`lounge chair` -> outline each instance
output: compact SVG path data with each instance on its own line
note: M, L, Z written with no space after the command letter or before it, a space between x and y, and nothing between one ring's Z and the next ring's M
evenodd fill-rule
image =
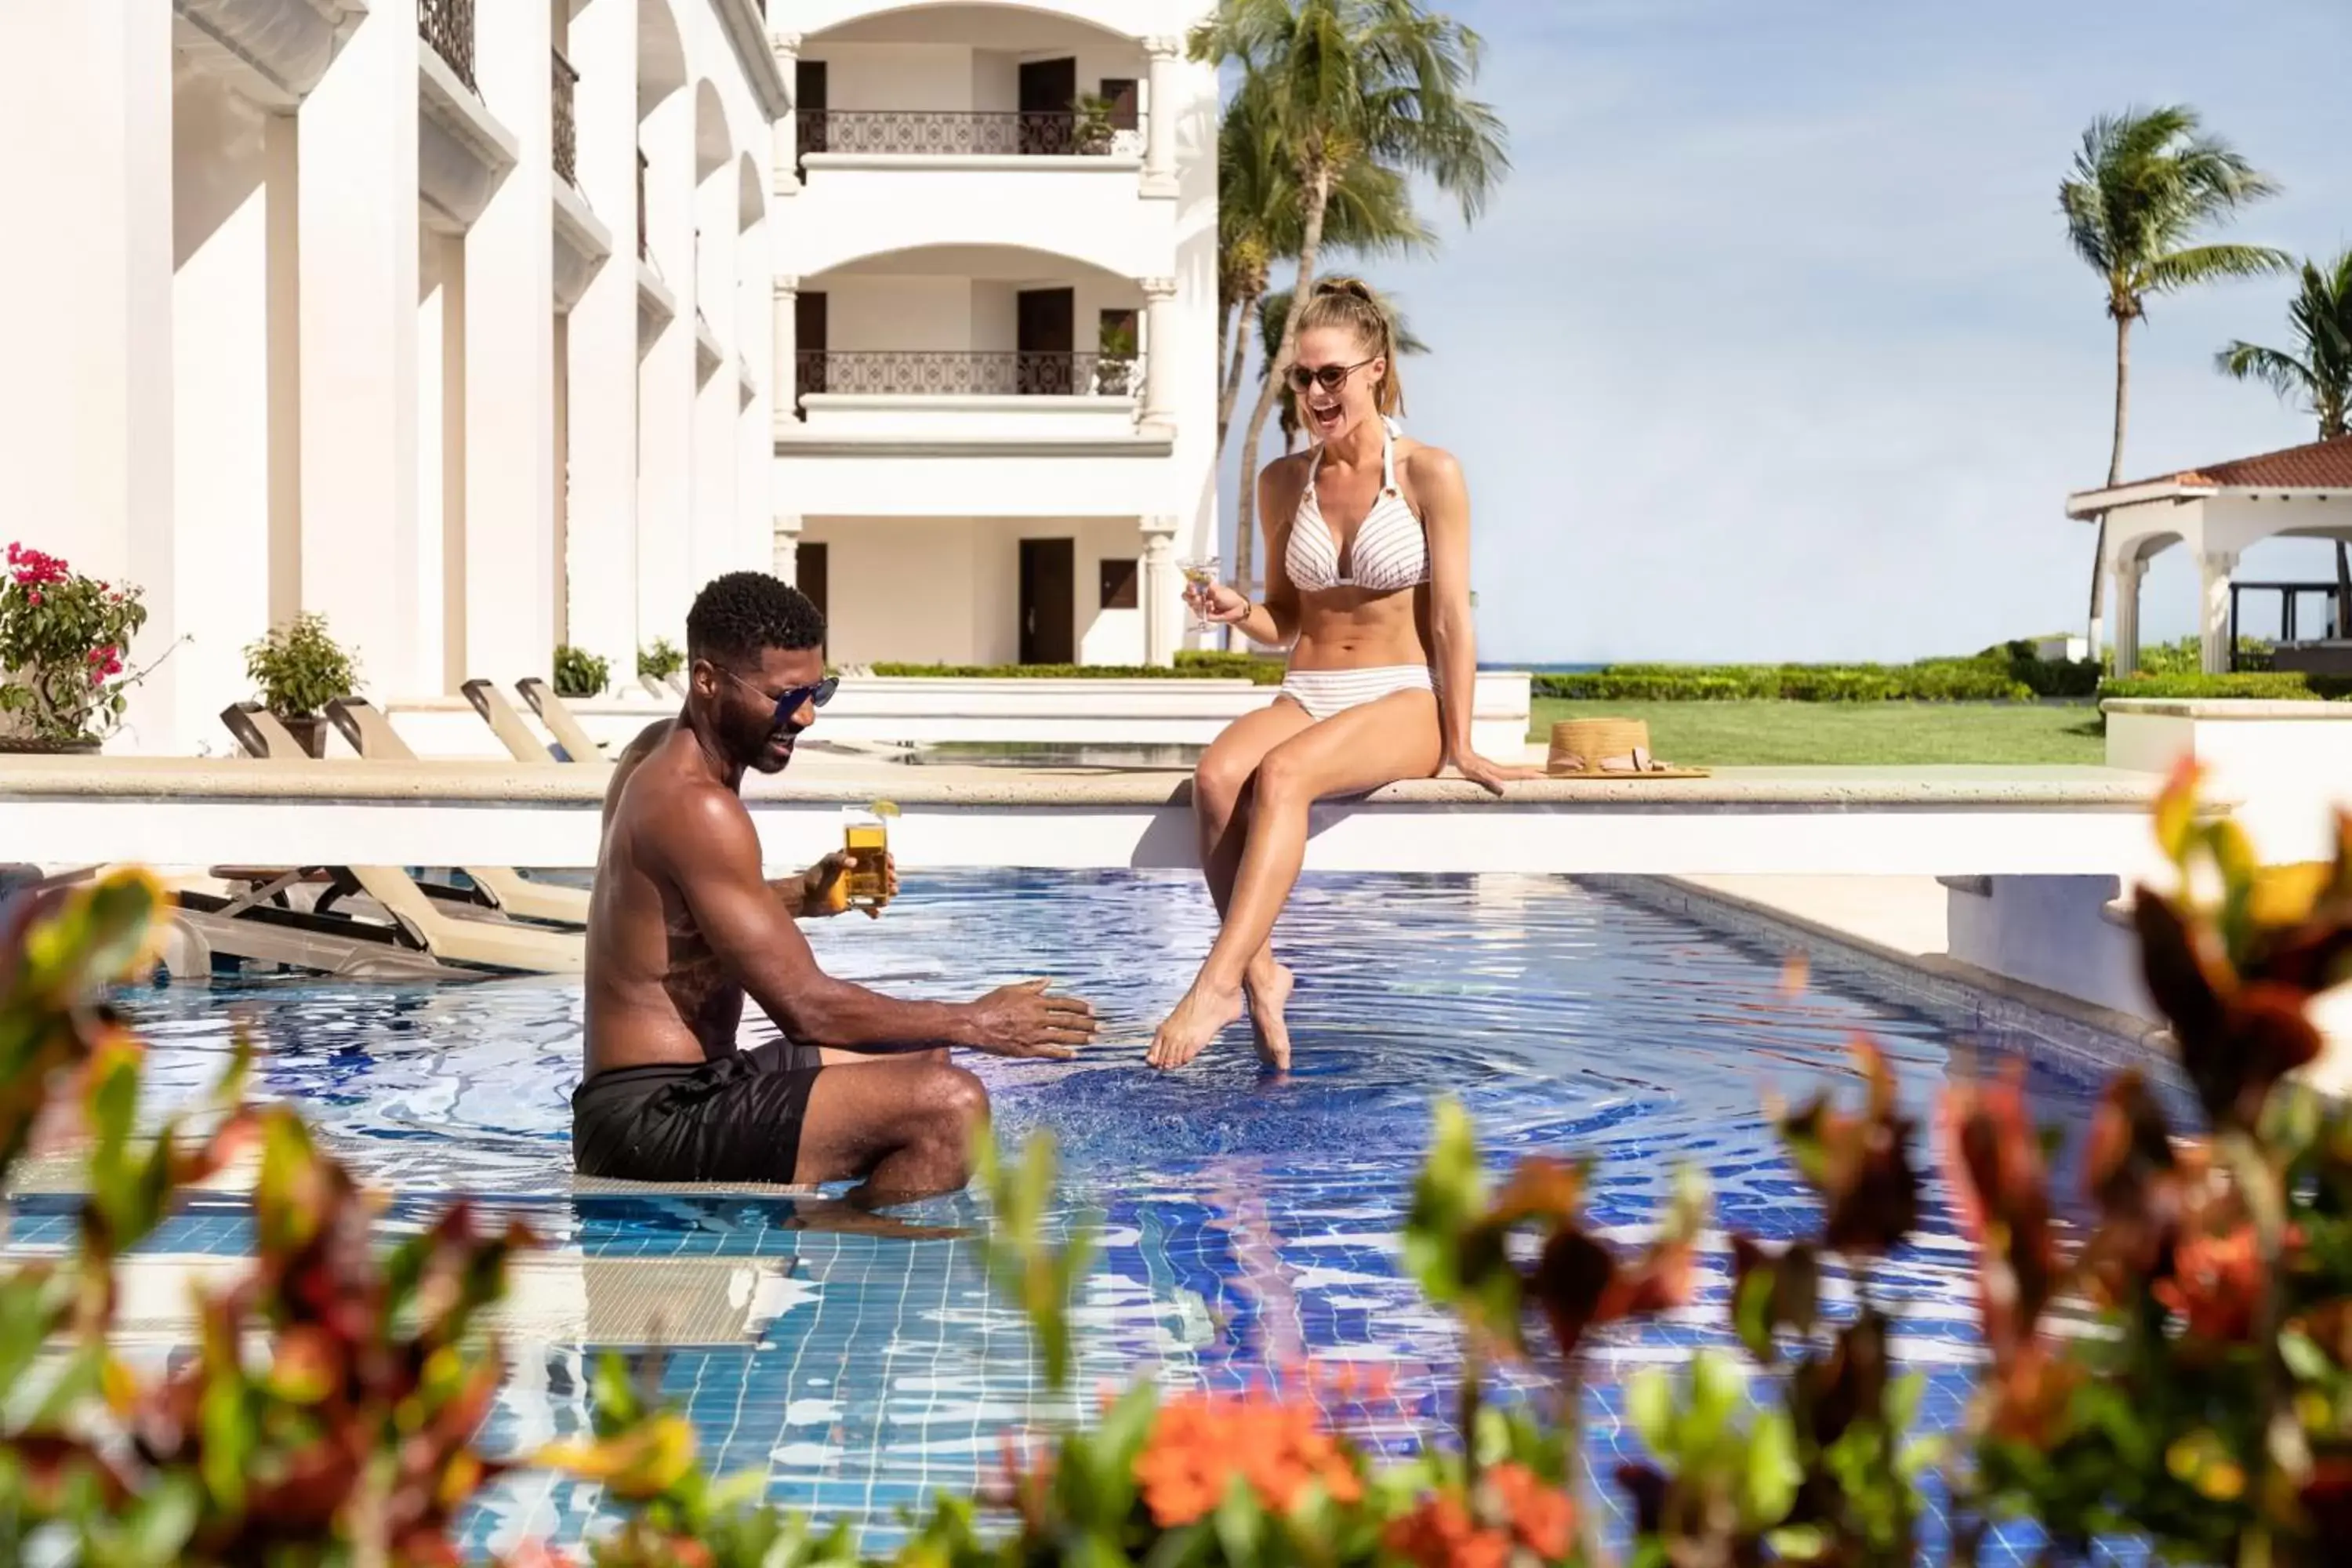
M517 689L556 740L570 762L585 762L604 759L604 752L564 701L548 683L534 677L517 682Z
M515 760L521 763L554 764L558 760L546 745L540 742L518 711L492 682L479 678L463 683L462 692Z
M509 868L470 867L459 868L483 892L491 907L519 918L579 927L586 925L590 897L586 890L530 881ZM344 698L328 704L328 716L363 759L415 763L419 760L382 713L362 698Z

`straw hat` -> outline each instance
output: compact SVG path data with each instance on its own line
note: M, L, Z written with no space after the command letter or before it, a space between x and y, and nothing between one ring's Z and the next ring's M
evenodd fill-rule
M1638 720L1595 718L1564 721L1553 725L1546 771L1552 774L1601 772L1603 761L1619 762L1623 771L1646 771L1652 764L1647 723Z

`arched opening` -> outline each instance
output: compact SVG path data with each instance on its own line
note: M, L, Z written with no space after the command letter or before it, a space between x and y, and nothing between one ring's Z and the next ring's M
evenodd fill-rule
M1141 389L1137 348L1144 301L1139 282L1079 258L1018 247L937 245L891 250L858 258L803 279L798 302L799 384L804 394L846 393L913 397L939 395L1130 397Z
M1140 155L1149 63L1142 41L1085 16L1078 5L964 4L880 5L808 36L801 47L799 136L802 155ZM908 68L914 49L923 51L920 69Z

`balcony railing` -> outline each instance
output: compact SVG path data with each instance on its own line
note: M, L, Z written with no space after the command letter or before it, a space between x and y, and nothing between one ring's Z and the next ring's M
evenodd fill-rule
M422 37L469 89L479 92L475 78L475 0L419 0L419 26Z
M837 394L898 395L1006 395L1129 396L1141 391L1141 361L1139 355L1013 351L800 351L796 355L796 395Z
M551 50L552 159L554 170L561 178L576 187L578 184L576 163L575 89L580 77L560 50Z
M1144 146L1140 128L1123 128L1070 111L803 110L797 115L798 154L840 153L939 156L987 155L1140 155Z
M646 196L646 175L649 163L645 153L639 150L636 163L636 226L637 253L641 261L649 260Z

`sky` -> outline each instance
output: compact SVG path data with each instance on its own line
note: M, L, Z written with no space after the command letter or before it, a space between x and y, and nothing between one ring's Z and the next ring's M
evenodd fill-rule
M1481 661L1900 659L1974 650L2009 637L2084 628L2094 530L2063 516L2064 495L2104 480L2112 414L2113 337L2099 282L2068 247L2055 192L2093 115L2184 101L2285 187L2239 221L2230 237L2324 257L2352 244L2352 167L2340 115L2343 61L2352 58L2352 0L1979 0L1936 5L1847 0L1433 0L1487 41L1478 89L1507 124L1513 171L1475 227L1433 194L1423 202L1445 236L1433 259L1365 264L1433 352L1404 363L1409 431L1459 456L1470 483ZM2212 370L2214 351L2235 337L2287 347L2284 279L2227 284L2157 301L2135 341L2126 478L2296 445L2316 435L2311 416ZM2178 548L2158 558L2144 587L2143 635L2166 639L2193 629L2194 567ZM2247 552L2240 577L2332 579L2328 546L2281 540ZM1222 510L1231 530L1239 431L1225 453Z

